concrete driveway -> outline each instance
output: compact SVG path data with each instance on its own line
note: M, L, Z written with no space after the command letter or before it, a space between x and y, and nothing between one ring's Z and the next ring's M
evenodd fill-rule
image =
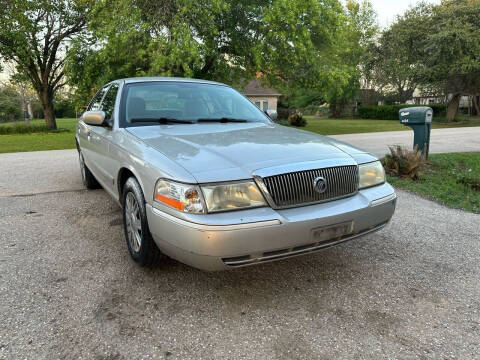
M480 216L445 207L399 190L398 209L391 223L382 231L316 254L227 272L209 274L169 260L153 269L140 268L130 260L123 237L120 210L103 190L87 191L82 189L75 151L53 151L40 153L0 155L0 359L7 359L399 359L477 359L480 352Z
M431 133L430 153L467 152L480 152L480 127L465 127L463 128L433 129ZM413 148L413 130L409 131L380 132L374 133L335 135L331 137L351 144L368 151L382 158L388 151L388 145L403 145L409 148Z

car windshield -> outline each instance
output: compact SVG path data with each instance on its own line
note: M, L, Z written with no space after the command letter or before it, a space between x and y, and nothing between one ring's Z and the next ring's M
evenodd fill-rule
M196 123L203 124L213 122L270 122L269 118L256 106L235 90L227 86L192 82L157 81L155 82L147 82L127 84L122 103L122 122L124 127L159 124L187 124Z

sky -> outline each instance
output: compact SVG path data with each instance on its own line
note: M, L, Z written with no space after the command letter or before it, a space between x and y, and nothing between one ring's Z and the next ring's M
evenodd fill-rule
M404 13L411 5L415 5L421 1L419 0L370 0L372 4L378 15L379 25L383 28L388 27L395 19L396 15L400 15ZM440 0L427 0L427 2L436 4L440 3Z

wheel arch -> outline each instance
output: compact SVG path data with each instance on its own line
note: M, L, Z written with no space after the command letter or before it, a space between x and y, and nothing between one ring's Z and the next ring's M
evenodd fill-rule
M141 180L141 179L133 168L124 166L119 169L117 177L117 189L119 197L118 199L121 205L123 202L123 188L128 178L133 177L137 180L144 195L145 197L145 193L143 184Z

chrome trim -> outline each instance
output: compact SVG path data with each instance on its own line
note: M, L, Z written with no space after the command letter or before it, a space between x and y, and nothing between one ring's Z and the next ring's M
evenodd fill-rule
M343 166L354 165L358 166L357 162L352 158L337 157L331 156L327 159L319 160L303 162L299 163L288 164L272 167L259 169L254 171L253 174L262 177L262 178L277 175L302 171L315 169L336 167L337 166Z
M277 250L280 251L284 250L284 252L278 254L267 256L251 257L255 255L252 255L239 256L230 258L222 258L223 263L230 267L239 267L252 265L261 262L273 261L276 260L300 255L321 250L330 247L343 243L379 230L386 226L388 222L386 222L364 231L353 235L344 237L337 240L311 244L314 246L307 247L299 250L285 249ZM229 259L241 259L239 260L227 260ZM303 246L297 246L298 248Z
M378 199L374 200L370 202L370 206L372 207L376 206L389 202L393 200L397 197L395 193L392 194Z
M260 176L254 175L253 178L255 182L260 189L265 198L265 199L270 207L274 208L275 206L275 204L267 188L263 182L263 180Z
M277 219L273 220L260 221L256 222L233 224L225 225L208 225L195 223L184 220L171 215L151 206L152 211L155 215L159 216L176 223L176 224L181 225L203 231L228 231L244 229L249 229L263 227L279 225L281 224L281 221Z
M257 174L253 175L255 181L260 189L263 193L268 204L274 209L283 209L328 202L352 196L358 193L358 165L344 165L295 171L291 173L283 173L266 177L264 178ZM318 193L314 190L313 179L318 177L324 177L328 183L328 187L324 193Z

